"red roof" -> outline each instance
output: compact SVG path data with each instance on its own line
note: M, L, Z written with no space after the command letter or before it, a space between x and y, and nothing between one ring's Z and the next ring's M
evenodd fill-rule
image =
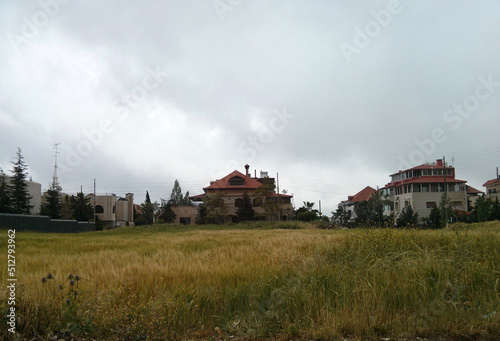
M415 166L415 167L404 170L401 170L395 173L390 175L391 176L401 173L403 173L412 170L417 170L436 169L454 169L454 167L445 167L434 164L421 164L423 165Z
M262 184L258 181L252 178L247 176L236 170L223 178L215 181L210 184L210 186L203 188L204 190L215 189L255 189L259 188ZM232 186L229 184L229 180L236 177L244 179L244 185L236 186Z
M444 180L442 176L421 176L421 177L405 179L400 181L390 183L386 184L383 188L380 189L385 189L393 187L400 186L405 184L418 183L444 183ZM456 179L452 177L446 177L446 182L449 183L465 183L468 181Z
M476 189L471 186L467 185L467 193L470 194L476 194L485 193Z
M402 180L402 184L415 183L444 183L444 181L443 176L423 176L421 177L413 178ZM446 177L446 182L449 183L466 183L467 181L451 178L453 177Z
M349 196L348 199L349 202L355 202L368 201L373 193L377 191L376 190L369 186L368 186L353 196Z
M203 188L205 192L204 194L194 195L189 197L194 201L201 201L206 195L207 190L218 190L222 189L231 190L243 190L247 189L251 190L256 189L262 186L262 183L256 179L245 175L239 171L235 170L223 178L215 181L211 182L210 186ZM244 185L231 185L230 180L235 178L244 180ZM293 198L293 195L279 194L279 197L282 198ZM277 197L278 194L273 192L272 197Z
M488 186L497 185L495 184L500 183L500 178L496 178L498 179L493 179L488 181L483 184L484 187Z

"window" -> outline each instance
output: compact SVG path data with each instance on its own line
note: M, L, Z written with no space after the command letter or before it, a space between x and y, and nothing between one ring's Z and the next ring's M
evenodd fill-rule
M453 201L452 206L453 204L453 208L458 210L462 210L462 202L460 201Z
M395 211L399 211L399 202L396 202L394 203Z
M243 203L243 199L241 198L237 198L235 201L235 207L240 207Z
M95 213L104 213L104 211L103 206L99 205L96 205L95 208Z
M256 207L261 206L263 202L262 198L255 198L253 201L253 206Z
M426 208L435 208L436 206L436 202L426 202Z
M189 225L191 222L191 218L189 217L180 217L180 223L184 225Z
M245 184L245 180L243 178L239 177L234 177L230 179L229 180L229 185L232 186L244 186Z

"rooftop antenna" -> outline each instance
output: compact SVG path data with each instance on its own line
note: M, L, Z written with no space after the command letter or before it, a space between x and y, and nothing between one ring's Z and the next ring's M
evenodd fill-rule
M58 183L57 167L58 169L57 162L57 158L59 153L58 149L58 145L61 143L55 143L53 149L55 149L54 154L55 158L54 169L53 180L51 185L51 189L54 190L60 190L59 181Z

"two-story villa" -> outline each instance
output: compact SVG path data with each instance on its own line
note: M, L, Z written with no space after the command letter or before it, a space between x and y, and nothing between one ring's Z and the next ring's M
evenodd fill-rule
M203 188L204 193L190 198L194 201L202 201L205 196L210 196L217 193L222 194L224 201L228 208L228 213L223 221L226 223L236 221L238 207L243 203L242 195L246 192L252 199L252 203L256 214L264 214L263 203L262 198L256 197L256 193L266 180L274 184L274 179L267 176L267 172L261 172L260 178L250 176L249 171L249 165L245 165L246 175L236 170L221 179L211 182L208 187ZM279 195L279 203L280 219L285 220L292 216L292 207L291 200L293 196L289 195L273 193L271 197L264 200L276 200L277 203ZM267 219L270 220L278 219L278 217L272 217L268 216Z

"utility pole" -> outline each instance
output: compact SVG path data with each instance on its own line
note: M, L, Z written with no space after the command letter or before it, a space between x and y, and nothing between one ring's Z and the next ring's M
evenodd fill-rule
M282 220L281 219L281 208L280 199L279 182L279 174L277 171L277 191L278 207L278 221Z
M94 193L93 199L94 203L93 205L93 209L94 223L96 223L96 179L94 179L94 186L93 195Z
M447 192L446 173L446 167L445 156L443 156L443 168L444 186L444 197L445 215L446 227L448 227L448 205Z

